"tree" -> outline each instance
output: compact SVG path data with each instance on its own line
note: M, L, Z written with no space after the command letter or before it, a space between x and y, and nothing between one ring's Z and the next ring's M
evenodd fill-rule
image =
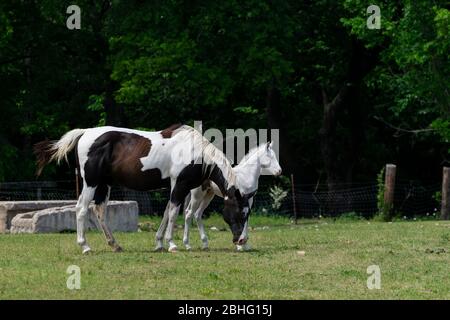
M54 139L69 129L107 124L158 130L175 122L190 123L194 120L203 120L205 127L228 128L280 128L280 162L285 172L298 174L304 183L326 182L330 190L336 190L345 183L373 180L382 165L388 161L398 162L403 172L424 177L434 175L428 168L438 168L448 156L450 133L449 108L449 10L444 0L436 1L430 6L428 1L379 1L381 12L381 30L371 30L366 27L368 3L360 0L332 1L255 0L222 2L169 0L161 1L99 1L81 0L76 3L81 9L81 30L67 30L66 25L68 1L4 1L0 3L0 96L2 115L0 119L0 180L32 179L34 168L31 144L46 137ZM49 177L67 177L65 167L48 172Z

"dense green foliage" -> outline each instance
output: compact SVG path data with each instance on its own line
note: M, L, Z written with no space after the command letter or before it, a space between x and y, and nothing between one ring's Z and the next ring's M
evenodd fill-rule
M399 163L403 177L418 179L436 178L448 157L450 134L450 14L448 0L378 1L381 11L381 30L371 30L366 27L368 0L327 1L254 0L242 1L189 1L175 0L153 1L75 1L81 9L81 30L66 29L66 8L74 1L42 0L4 1L0 3L0 168L0 181L32 180L34 168L31 145L44 138L56 138L70 128L110 124L137 128L160 129L179 121L190 124L193 120L203 120L205 128L281 128L281 162L286 172L296 172L303 182L327 182L332 189L339 182L374 181L379 168L388 161ZM53 168L45 173L54 178L67 176L67 168L58 169L58 175Z

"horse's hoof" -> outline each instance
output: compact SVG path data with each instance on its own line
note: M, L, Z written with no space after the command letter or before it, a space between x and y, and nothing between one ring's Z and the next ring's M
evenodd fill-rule
M171 246L173 247L169 247L168 251L172 253L178 252L177 251L177 246Z
M189 245L185 245L185 247L187 251L191 251L192 249L193 248Z
M236 247L237 251L241 252L245 251L249 251L251 250L251 246L249 244L246 244L242 245L236 245Z
M86 246L84 248L83 246L82 253L84 255L86 255L92 252L90 247Z
M202 251L209 251L209 247L202 247Z
M154 252L163 252L164 251L164 247L155 247Z

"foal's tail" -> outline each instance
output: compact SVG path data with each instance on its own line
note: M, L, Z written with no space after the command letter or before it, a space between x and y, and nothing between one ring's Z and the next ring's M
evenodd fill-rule
M45 166L52 161L56 160L58 164L63 158L67 160L67 154L74 148L78 141L87 129L75 129L66 133L62 136L60 140L45 140L34 145L34 153L37 158L37 167L36 175L39 176Z

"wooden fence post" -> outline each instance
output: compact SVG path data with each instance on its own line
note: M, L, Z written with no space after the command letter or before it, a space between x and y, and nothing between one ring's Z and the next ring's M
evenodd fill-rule
M450 217L450 167L443 167L443 173L442 188L441 217L442 220L448 220Z
M392 164L386 164L385 179L384 201L383 210L383 216L384 214L385 219L390 219L392 215L394 200L395 181L396 177L396 165Z
M297 217L296 202L296 198L294 182L294 177L292 173L291 176L291 182L292 196L293 202L294 220L295 224L297 224Z

